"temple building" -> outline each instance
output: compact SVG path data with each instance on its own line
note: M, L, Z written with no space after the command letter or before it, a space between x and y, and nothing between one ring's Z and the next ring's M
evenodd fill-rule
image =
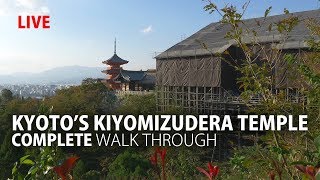
M236 115L250 113L246 111L248 103L251 107L258 107L261 99L259 95L251 96L248 102L244 102L240 96L242 89L238 83L240 78L243 77L231 62L242 64L246 58L244 53L235 40L226 38L226 34L234 31L230 24L222 22L215 22L208 25L194 34L178 43L156 56L156 83L157 89L156 94L158 112L168 112L174 107L180 108L189 114L196 113L194 114ZM310 33L310 29L306 25L309 19L320 20L320 9L308 11L242 20L240 29L245 33L241 33L241 39L250 52L251 56L256 58L254 61L262 62L268 58L275 62L273 72L271 75L272 86L269 87L271 92L277 93L282 92L285 98L297 107L300 106L305 107L306 97L299 92L299 88L305 91L308 87L305 81L297 71L298 67L288 64L285 55L292 55L295 59L304 58L310 53L313 54L314 49L310 49L310 45L306 40L315 39L318 43L319 39L316 34ZM233 124L235 129L231 132L218 132L216 146L213 150L212 159L216 161L229 159L235 144L239 147L257 143L253 135L249 132L239 131L239 121L234 121ZM284 33L278 29L277 25L280 22L287 22L288 18L293 19L298 18L297 24L293 26L292 30Z
M155 86L155 78L156 70L152 69L145 71L124 70L121 66L128 63L129 61L123 59L118 56L116 50L116 42L115 40L114 47L114 55L110 58L102 62L102 63L108 65L107 69L102 71L102 72L106 74L107 76L106 80L104 81L107 86L114 90L123 91L146 91L153 90Z
M227 39L225 34L233 30L228 24L220 22L216 22L210 24L191 36L171 47L164 52L155 57L157 70L156 74L157 98L157 106L159 111L164 112L174 106L181 107L188 112L196 112L200 114L224 114L227 110L239 112L239 107L244 107L243 102L239 96L241 89L237 81L241 77L239 72L228 62L235 62L240 64L245 59L243 51L234 40ZM259 61L265 59L261 52L266 51L270 51L269 56L279 60L275 63L274 78L273 92L285 91L286 97L294 102L301 102L305 97L300 97L298 89L306 89L303 79L299 77L299 73L295 72L296 68L288 69L288 65L285 60L280 58L288 54L293 55L296 59L303 56L311 50L306 40L317 38L314 34L310 33L310 29L306 26L305 21L309 19L313 19L318 20L320 16L320 10L311 10L302 12L250 19L243 20L244 30L248 27L256 34L254 37L248 36L247 33L243 33L242 38L246 45L251 48L252 56L256 57ZM276 24L291 17L295 17L300 20L287 35L285 40L283 33L278 30ZM250 103L255 104L259 103L259 97L252 97ZM269 29L270 25L274 25Z

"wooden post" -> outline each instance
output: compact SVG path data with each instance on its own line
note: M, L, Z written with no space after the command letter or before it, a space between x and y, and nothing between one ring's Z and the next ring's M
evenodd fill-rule
M196 90L196 100L195 98L196 104L195 102L196 106L196 112L200 111L199 110L199 100L198 95L199 97L199 92L198 91L199 87L197 85Z
M188 86L188 109L189 113L191 109L191 97L190 86Z

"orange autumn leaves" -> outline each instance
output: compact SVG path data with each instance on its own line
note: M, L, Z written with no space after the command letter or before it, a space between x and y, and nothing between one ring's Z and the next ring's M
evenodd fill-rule
M294 166L301 172L305 174L304 175L308 178L312 180L316 180L317 179L316 176L320 173L320 169L319 167L315 167L310 165L305 166L303 165L298 165Z
M80 158L76 156L73 156L67 159L59 166L55 166L53 169L54 173L55 171L56 173L61 179L62 180L71 180L73 179L71 175L70 174L72 170L75 167L77 160Z

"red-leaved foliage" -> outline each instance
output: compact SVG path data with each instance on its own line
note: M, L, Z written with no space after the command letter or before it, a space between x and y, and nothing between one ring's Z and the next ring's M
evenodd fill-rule
M161 164L163 168L165 165L165 161L167 150L166 148L159 148L159 146L156 150L156 154L157 152L160 156L161 158Z
M274 170L270 171L268 175L269 175L270 180L275 180L276 175L274 171L272 171Z
M166 178L165 166L166 164L165 157L166 159L167 149L165 148L161 148L159 147L155 149L154 154L151 155L150 160L151 164L154 166L157 173L160 179L161 179L161 177L158 165L158 155L160 155L161 161L162 176L162 180L163 179L165 180Z
M300 171L306 175L306 176L312 180L316 180L317 173L318 174L320 173L320 169L313 166L307 165L308 166L299 165L294 166Z
M150 161L152 165L157 166L158 161L157 158L157 153L156 152L150 157Z
M62 164L63 165L57 166L56 165L53 169L62 180L68 180L68 175L69 177L70 173L74 167L76 163L79 158L80 157L74 156L72 157L71 157L65 160Z
M200 167L197 167L198 170L207 176L209 180L212 180L216 178L218 174L220 169L219 170L219 166L213 166L209 161L208 166L208 171L207 171L204 169Z

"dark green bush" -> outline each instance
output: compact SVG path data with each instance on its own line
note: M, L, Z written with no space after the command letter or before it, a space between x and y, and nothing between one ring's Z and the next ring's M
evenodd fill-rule
M136 177L134 178L143 177L147 177L148 173L148 171L151 167L151 165L148 160L145 159L145 158L138 154L134 152L128 150L117 156L117 158L113 161L109 167L109 172L108 176L113 178L120 177L131 177L129 178Z

